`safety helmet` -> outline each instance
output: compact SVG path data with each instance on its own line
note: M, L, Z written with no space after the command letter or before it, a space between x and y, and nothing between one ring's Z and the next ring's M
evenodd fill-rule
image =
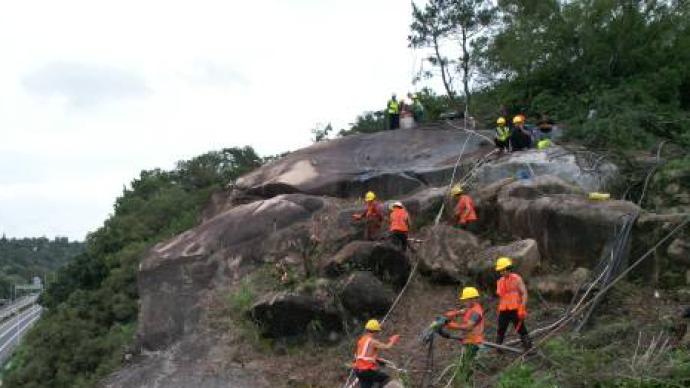
M514 125L515 124L520 124L524 123L525 119L523 115L519 114L514 117L512 121Z
M461 194L465 191L464 190L462 186L463 185L457 184L451 188L451 195L454 196L456 196Z
M370 191L366 193L364 198L366 202L370 202L376 199L376 194L372 191Z
M460 295L459 296L459 300L465 300L479 297L479 293L477 289L474 287L464 287Z
M506 125L506 119L503 117L499 117L496 122L498 126L499 125Z
M499 257L496 263L496 271L501 271L507 269L507 268L512 266L512 264L513 264L511 259L507 257Z
M378 320L374 319L371 319L366 323L365 328L366 330L371 331L382 331L381 326Z
M394 201L390 206L390 208L391 210L396 207L402 208L404 207L402 203L403 202L398 201Z

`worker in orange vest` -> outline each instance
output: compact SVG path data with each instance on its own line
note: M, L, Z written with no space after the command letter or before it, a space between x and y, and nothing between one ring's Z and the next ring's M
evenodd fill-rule
M527 329L524 322L527 315L527 311L526 307L528 298L528 294L522 277L516 273L512 272L513 261L507 257L499 257L496 263L496 270L501 276L497 283L497 294L499 298L498 314L497 344L503 343L508 326L512 323L520 336L524 350L529 350L532 346L531 340Z
M373 191L369 191L365 195L364 199L366 204L365 210L361 213L352 214L355 220L365 219L364 238L366 240L377 240L379 237L384 218L384 214L383 207L380 202L376 200L376 195Z
M408 236L410 225L410 219L409 214L401 202L397 201L390 206L390 227L391 237L394 243L400 247L403 251L407 251L408 241Z
M442 321L443 325L439 331L439 334L447 338L457 339L463 344L462 367L461 373L468 382L472 375L472 364L481 344L484 342L484 314L483 309L479 301L479 293L476 287L464 287L459 297L459 301L463 304L463 308L450 310L445 313ZM451 334L446 330L462 331L461 336L456 336Z
M353 367L354 372L358 379L361 388L366 388L373 387L377 382L382 388L388 382L389 376L380 370L380 365L381 361L378 357L378 351L388 349L394 346L400 339L400 335L392 335L386 344L376 339L376 335L382 330L381 326L378 320L372 319L366 323L365 328L366 332L358 339L355 354L355 359Z
M451 193L453 197L458 199L455 209L455 215L458 227L465 229L469 229L478 219L472 198L468 195L464 194L464 190L462 186L458 184L451 189Z

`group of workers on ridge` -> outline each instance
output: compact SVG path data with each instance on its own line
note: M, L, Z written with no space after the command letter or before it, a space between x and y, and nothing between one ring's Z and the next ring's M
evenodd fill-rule
M462 358L463 372L466 379L470 379L473 360L484 341L484 310L481 303L479 290L471 285L463 288L458 297L459 306L446 312L435 320L430 327L432 334L459 341L463 348ZM527 311L528 292L521 276L513 271L513 259L506 257L499 257L495 264L495 270L500 276L496 285L496 294L498 298L498 323L495 343L502 344L511 323L519 335L524 349L529 350L532 344L525 322ZM380 369L383 363L378 356L378 351L392 348L400 339L400 335L394 335L385 342L377 338L382 329L380 322L374 319L366 321L365 332L357 341L353 369L361 388L373 387L377 383L383 387L390 377ZM364 195L366 206L364 210L353 215L354 219L364 221L364 238L370 240L378 240L386 217L383 204L378 200L375 193L370 191ZM410 226L410 216L401 201L394 201L389 208L389 230L392 241L404 250L407 249ZM461 185L456 185L451 190L451 195L457 202L454 211L454 225L462 229L471 229L478 220L472 197L465 193Z
M388 102L385 111L388 118L389 129L394 130L400 128L400 121L401 117L412 117L415 123L419 123L423 120L424 112L424 107L420 100L418 93L407 93L407 99L401 101L397 100L397 96L394 92Z
M547 117L543 117L538 123L536 127L526 124L526 117L522 114L518 114L512 118L512 126L509 126L505 117L499 117L496 122L494 142L496 147L503 152L518 151L530 148L544 149L551 145L551 138L554 125L553 121Z

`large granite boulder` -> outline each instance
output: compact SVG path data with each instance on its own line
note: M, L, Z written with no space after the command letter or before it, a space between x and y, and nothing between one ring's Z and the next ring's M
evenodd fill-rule
M548 262L567 268L582 267L593 268L610 247L618 231L626 217L635 217L641 209L631 202L614 200L604 201L591 201L575 187L553 177L544 176L510 183L502 188L497 198L498 218L497 230L513 238L532 238L538 242L541 255Z
M280 196L235 207L220 213L200 225L154 247L140 265L138 276L140 303L138 334L144 348L158 349L169 344L195 329L203 309L204 295L214 287L224 287L240 279L266 260L279 256L284 256L285 252L296 249L294 242L309 241L310 228L304 225L327 203L325 199L297 194Z
M457 283L467 279L467 266L471 259L481 250L484 245L475 235L465 230L457 229L445 224L440 224L423 229L420 234L420 238L423 242L418 250L419 266L419 271L437 282L448 283Z
M357 271L347 277L339 294L339 298L343 306L352 315L358 318L364 319L377 316L383 316L392 304L396 296L392 289L379 280L375 275L368 271Z
M471 136L463 155L466 160L477 159L493 148L482 138L457 131L434 129L409 129L350 136L318 143L290 154L253 172L238 179L237 188L266 197L278 194L298 192L339 197L357 197L369 190L374 190L383 198L403 195L421 187L447 184L466 137Z
M376 275L380 280L398 287L402 287L408 278L411 267L409 260L405 253L390 243L367 241L354 241L343 247L338 253L322 262L319 270L326 276L333 278L349 273L355 270L369 271Z
M286 292L282 292L266 295L253 305L249 313L251 318L257 323L263 335L270 338L293 336L305 334L310 329L325 333L340 331L342 327L342 321L336 309L326 301L315 296Z
M613 164L596 155L592 158L583 155L593 156L591 152L581 154L563 149L562 147L555 146L545 150L529 150L511 153L500 157L490 163L483 164L475 173L477 186L484 186L507 178L512 178L520 176L534 176L550 175L555 176L586 191L602 191L610 187L619 177L618 168Z
M539 251L537 242L533 239L526 239L513 242L507 245L490 247L482 251L469 261L468 266L468 273L471 277L481 287L490 288L495 285L496 276L495 267L496 259L502 256L506 256L512 259L516 271L522 275L528 277L534 274L540 265L541 257Z

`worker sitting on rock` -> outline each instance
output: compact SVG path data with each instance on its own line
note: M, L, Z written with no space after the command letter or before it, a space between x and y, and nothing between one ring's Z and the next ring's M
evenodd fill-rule
M410 225L410 218L408 213L401 202L397 201L390 206L390 230L393 243L400 247L403 251L407 251L408 241L408 236Z
M396 94L392 94L391 98L387 104L387 108L386 112L388 116L389 122L389 129L392 130L398 129L400 126L400 115L401 107L399 102L397 99Z
M381 228L384 218L384 214L383 207L379 201L377 201L375 193L370 191L365 194L364 198L366 205L366 209L361 213L352 214L355 220L365 219L364 239L372 241L379 239Z
M355 356L355 361L353 366L354 372L358 379L360 388L368 388L380 383L381 388L388 382L389 376L380 370L380 365L381 361L378 357L379 350L391 349L399 340L400 336L396 335L391 336L386 344L376 339L376 335L382 330L378 320L372 319L366 323L365 327L366 333L359 338L357 342Z
M506 119L503 117L499 117L497 120L496 134L494 140L496 148L501 152L509 152L509 147L510 143L509 141L511 134L510 128L507 125Z
M532 134L530 130L525 126L525 119L523 115L518 115L513 118L513 128L510 140L511 147L513 151L517 151L525 149L532 147Z
M457 198L457 204L455 208L455 217L457 222L457 226L464 229L473 229L474 224L478 219L472 198L468 195L464 194L464 190L462 186L458 184L451 189L451 195L455 198Z
M484 314L483 309L479 301L479 291L474 287L465 287L459 296L459 300L463 305L461 309L455 309L447 311L441 319L442 325L438 332L441 336L452 339L457 339L462 343L463 347L460 376L464 376L465 380L468 382L472 374L472 364L481 344L484 342ZM452 335L447 330L460 331L460 335Z
M497 260L495 269L501 276L497 283L497 294L499 298L498 314L497 344L503 343L508 326L512 323L520 337L524 349L529 350L532 346L528 331L525 325L525 320L527 313L526 307L528 298L528 294L522 277L512 271L513 264L511 259L507 257L501 257Z

